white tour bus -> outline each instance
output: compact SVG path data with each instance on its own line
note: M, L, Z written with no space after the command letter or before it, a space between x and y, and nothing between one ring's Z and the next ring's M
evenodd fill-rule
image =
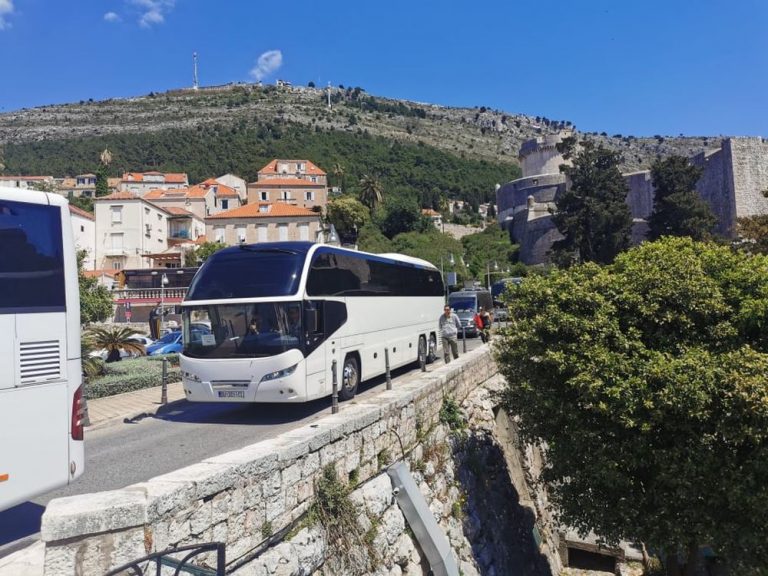
M332 365L336 360L339 397L348 400L355 395L359 382L385 373L385 347L388 351L391 369L422 359L431 363L437 354L438 320L444 303L444 290L440 272L427 261L400 255L376 255L307 242L280 242L236 246L221 250L209 258L196 274L183 304L184 347L181 357L184 390L189 401L303 402L332 394Z
M62 196L12 188L0 188L0 511L22 502L33 496L66 484L82 474L84 466L82 407L79 291L76 256L67 201Z

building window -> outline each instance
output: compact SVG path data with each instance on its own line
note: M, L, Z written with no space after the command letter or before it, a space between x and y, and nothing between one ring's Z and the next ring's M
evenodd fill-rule
M80 231L83 232L84 232L84 227L82 224L80 227Z
M287 241L288 239L288 225L286 224L281 224L279 225L278 226L279 236L279 240L282 241Z
M298 163L297 168L298 171L303 172L305 169L305 164L303 163Z
M147 207L145 207L144 210L146 215L149 215L150 213L150 209Z
M303 224L299 224L299 234L300 240L304 240L305 241L309 240L309 224L305 223L301 223Z
M214 233L215 241L217 242L224 243L225 233L225 228L222 226L218 226L214 228Z
M157 214L157 220L161 222L163 218L161 214Z
M122 269L122 263L119 261L113 261L112 263L112 267L114 270L118 270Z
M260 200L263 201L268 201L268 192L264 191L263 191L261 192L260 193Z
M113 224L122 223L122 206L111 206L111 220Z
M123 246L123 235L124 234L120 233L110 235L111 239L111 248L114 250L122 250Z
M243 226L241 226L237 228L237 234L238 242L243 244L246 240L246 228Z
M268 227L265 225L259 225L258 228L258 241L261 242L266 242L268 239Z
M292 198L290 191L282 191L281 194L281 199L284 200L291 200Z
M227 210L228 208L228 200L224 199L222 199L221 202L221 207L223 210Z
M311 176L310 179L311 182L316 183L317 181L317 177L315 176Z
M306 191L305 194L305 200L308 201L313 201L314 199L314 192L310 191Z

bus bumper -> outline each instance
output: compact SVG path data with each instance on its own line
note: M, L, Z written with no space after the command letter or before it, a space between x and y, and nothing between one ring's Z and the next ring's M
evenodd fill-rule
M193 402L232 402L251 403L255 402L274 403L299 403L307 401L303 356L297 351L289 351L266 362L255 360L208 360L202 361L181 356L182 383L187 400Z

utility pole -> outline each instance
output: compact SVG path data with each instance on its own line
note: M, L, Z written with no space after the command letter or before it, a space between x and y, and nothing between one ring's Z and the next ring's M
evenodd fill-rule
M198 90L199 87L198 76L197 52L193 52L193 90Z

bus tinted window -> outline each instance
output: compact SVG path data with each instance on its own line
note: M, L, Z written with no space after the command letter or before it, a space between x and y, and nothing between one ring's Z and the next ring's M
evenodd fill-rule
M201 267L190 286L186 300L199 300L260 297L269 296L285 296L295 294L297 290L305 257L304 253L295 253L284 250L246 248L229 251L223 251L214 255Z
M309 296L437 296L443 295L443 285L438 271L414 266L407 263L399 263L362 254L358 255L331 253L318 253L312 261L307 282L307 292Z
M61 207L5 201L0 201L0 313L35 312L65 311L65 296L61 216Z

